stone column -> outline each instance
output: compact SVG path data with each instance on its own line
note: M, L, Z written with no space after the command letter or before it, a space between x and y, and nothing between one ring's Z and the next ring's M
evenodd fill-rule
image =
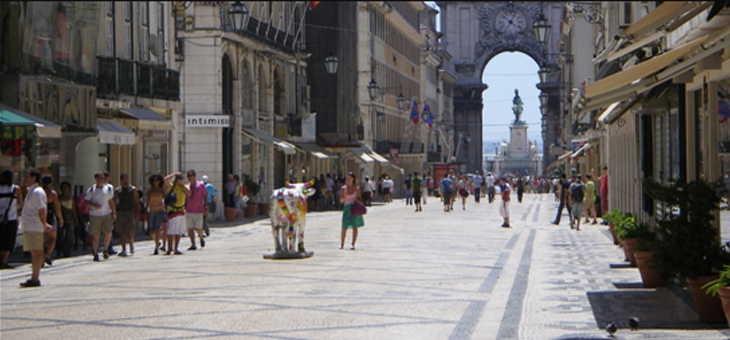
M482 111L483 107L482 98L482 92L487 89L487 85L480 82L457 84L455 86L453 94L454 106L454 137L453 146L459 147L455 162L458 164L464 164L463 171L472 173L476 170L482 170L483 165L482 156ZM459 145L461 136L465 136ZM467 142L467 136L471 141Z

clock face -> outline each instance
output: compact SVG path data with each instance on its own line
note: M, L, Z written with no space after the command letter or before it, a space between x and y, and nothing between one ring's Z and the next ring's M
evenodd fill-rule
M499 32L509 35L513 35L521 32L525 30L527 25L527 21L525 17L522 13L516 12L508 12L502 11L497 14L495 22L495 29Z

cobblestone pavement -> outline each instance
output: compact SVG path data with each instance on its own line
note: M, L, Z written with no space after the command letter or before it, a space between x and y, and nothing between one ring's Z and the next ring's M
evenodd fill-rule
M607 339L603 326L611 320L619 324L618 339L729 339L728 325L708 325L700 323L683 290L639 289L641 280L636 268L624 268L622 251L612 244L605 226L585 225L580 232L569 230L566 214L560 227L549 224L557 208L552 195L525 195L524 203L510 202L512 228L502 229L497 204L474 203L471 196L464 211L458 201L453 212L445 213L438 199L430 198L421 213L397 199L393 204L371 206L355 250L339 250L340 212L318 212L307 215L306 246L316 254L307 260L275 261L261 259L272 251L273 242L268 220L262 219L240 225L215 227L204 248L179 256L151 256L152 242L138 242L133 256L94 263L89 255L59 260L41 272L42 288L19 289L17 284L28 278L30 270L27 264L14 269L0 271L0 337L4 339L201 339ZM627 330L627 318L637 315L643 322L639 331ZM183 239L180 249L187 249L190 241Z

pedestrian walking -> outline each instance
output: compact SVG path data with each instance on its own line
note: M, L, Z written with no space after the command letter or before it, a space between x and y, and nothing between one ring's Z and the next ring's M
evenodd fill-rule
M113 224L116 219L116 206L114 203L114 191L110 185L105 182L105 177L103 173L96 173L95 178L96 184L89 188L86 193L85 199L85 203L89 208L89 224L88 231L92 238L92 247L93 261L100 261L98 254L100 233L104 233L104 238L102 246L104 259L108 259L110 254L108 250L112 235Z
M608 201L609 197L608 186L608 167L604 166L602 170L602 175L600 178L600 189L601 195L600 199L601 205L601 214L607 214L609 211L609 206ZM606 225L609 223L604 220L602 224Z
M367 206L371 206L371 203L373 191L373 186L371 182L368 177L365 177L362 186L361 190L363 199L363 203ZM338 200L339 202L339 197Z
M516 184L518 202L522 204L522 200L525 189L525 181L523 177L519 176L517 179Z
M407 177L404 180L403 186L405 193L405 204L408 205L413 205L413 199L411 191L412 182L412 178L413 178L411 173L409 173Z
M112 183L111 185L110 179L110 175L109 171L103 171L104 179L104 184L108 186L109 190L113 192L116 191ZM113 233L110 237L110 242L108 243L107 250L108 254L112 255L116 255L117 253L115 249L113 247L113 242L111 242L111 241L113 237Z
M571 229L575 228L578 231L580 231L580 224L584 208L585 186L582 182L582 176L579 174L575 176L575 181L570 185L569 190L569 204L571 207L571 211L573 218L571 221Z
M191 243L191 245L188 249L189 251L197 249L195 241L195 235L197 232L200 242L201 248L205 248L204 229L204 217L207 206L207 200L208 192L203 182L197 180L197 176L195 170L191 169L187 171L188 187L190 188L185 201L185 216L187 229Z
M190 192L189 188L183 183L183 176L179 171L166 176L164 180L165 188L167 194L165 199L167 207L167 236L168 246L166 254L182 255L183 253L178 250L181 237L186 231L186 221L185 216L186 198Z
M500 215L503 219L503 223L501 226L504 228L510 228L509 213L509 209L510 195L512 190L509 183L505 177L501 177L497 182L497 187L495 191L499 191L497 193L500 197L500 205L499 209Z
M166 246L166 227L161 233L162 225L166 218L164 199L166 194L165 190L163 187L163 177L159 174L153 174L149 179L149 188L147 191L147 200L145 208L149 213L149 233L153 238L155 246L153 255L158 255L160 248L160 239L162 236L163 242L162 247L163 245L162 251L165 251L164 247Z
M484 178L480 175L480 170L476 170L475 175L472 180L474 188L474 201L477 203L481 202L480 201L481 192L481 188L484 182Z
M355 250L355 247L358 235L358 229L364 226L364 219L362 215L355 216L350 213L353 204L357 201L362 203L361 191L357 184L357 179L355 173L349 172L346 178L346 184L341 189L340 200L343 205L342 221L341 228L341 242L340 249L343 249L348 229L352 229L352 239L351 250Z
M392 202L392 194L394 190L394 183L392 179L391 179L389 175L385 175L385 177L383 181L383 191L385 202L389 203Z
M12 269L15 267L8 264L8 259L15 247L15 241L17 236L18 226L18 210L22 208L23 204L23 196L19 186L13 184L13 173L9 170L5 170L0 175L0 212L2 212L2 217L0 217L0 269Z
M595 206L595 185L592 174L586 174L585 193L584 209L585 217L585 224L589 223L591 217L594 221L590 224L597 224L597 218Z
M485 177L485 182L487 191L488 201L490 204L494 201L495 195L495 189L494 187L496 179L492 174L491 172L488 172L486 179Z
M557 214L555 218L551 223L555 225L559 225L561 218L563 209L567 207L568 212L571 217L572 221L571 208L568 203L568 189L572 182L566 180L567 176L564 173L560 175L560 179L558 185L559 200L559 204Z
M71 256L71 250L74 242L75 236L76 217L77 215L73 197L71 192L72 188L71 182L63 181L60 185L60 192L58 198L58 200L61 211L62 218L64 222L64 227L58 230L58 239L56 249L57 257L67 257Z
M31 278L19 285L24 288L42 286L39 277L41 268L44 260L44 232L50 232L54 228L46 222L47 197L45 191L40 185L41 173L34 169L27 169L24 173L24 185L29 187L22 209L23 233L23 250L31 252Z
M205 185L207 192L207 206L208 208L204 216L204 231L206 236L210 236L210 231L208 217L211 213L215 216L217 205L217 192L215 188L209 181L208 175L202 176L202 180Z
M77 223L75 229L75 235L76 239L74 242L74 250L78 249L76 242L80 241L82 245L82 250L85 251L87 250L87 246L91 244L91 243L87 229L89 222L89 218L90 208L85 202L86 193L84 192L77 197L75 204L77 216Z
M465 210L465 207L467 199L469 195L470 185L467 174L463 174L460 179L458 183L458 192L462 202L462 210Z
M418 171L413 173L413 178L411 182L411 194L413 198L413 202L415 203L416 209L415 211L418 212L422 211L421 202L422 195L423 191L423 182L419 175Z
M452 211L451 206L453 190L453 182L447 174L439 183L439 190L441 194L444 206L444 211L448 212Z
M136 187L129 183L129 176L125 173L120 174L120 183L115 192L114 199L116 206L117 217L114 230L115 229L120 237L122 249L117 256L124 257L128 256L126 251L127 237L129 237L129 245L130 253L134 255L134 237L136 230L135 216L139 211L139 195Z
M57 238L59 229L64 227L64 222L62 214L61 215L60 205L58 201L58 195L56 191L52 189L52 178L45 174L42 178L43 191L45 191L47 199L47 222L53 227L51 231L46 232L45 239L45 258L44 260L47 265L52 265L52 253L56 246Z

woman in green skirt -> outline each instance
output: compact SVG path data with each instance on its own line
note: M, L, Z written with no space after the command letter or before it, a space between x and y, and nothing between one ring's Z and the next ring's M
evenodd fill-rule
M350 213L353 203L357 201L362 203L361 192L356 177L351 171L346 177L346 185L341 188L340 201L344 205L343 210L341 232L341 244L340 249L343 249L346 236L348 229L353 229L353 236L351 250L355 250L355 245L358 234L358 228L364 226L364 221L363 216L355 216Z

